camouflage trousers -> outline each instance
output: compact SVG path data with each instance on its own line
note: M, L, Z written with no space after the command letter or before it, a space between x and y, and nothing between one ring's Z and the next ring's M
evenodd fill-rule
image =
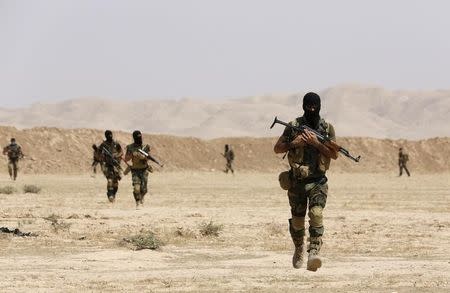
M15 180L17 177L19 167L18 163L18 159L9 159L8 164L8 171L11 178Z
M232 166L232 161L227 160L225 171L225 173L228 173L228 171L232 171L230 172L234 173L234 170Z
M406 166L406 164L399 164L399 176L402 176L403 170L404 169L409 177L410 175L410 173Z
M132 176L133 194L136 202L140 202L142 203L144 197L148 190L147 188L148 182L148 177L149 173L147 168L143 169L131 169Z
M289 221L290 225L290 231L293 238L301 238L305 233L305 217L308 210L309 224L309 233L310 237L320 237L324 234L323 217L322 211L325 207L328 193L328 186L326 182L326 178L325 177L318 182L307 183L303 183L299 181L293 182L293 186L288 191L289 202L291 209L292 219Z
M107 180L107 194L108 198L111 197L115 197L118 190L119 182L121 179L121 171L119 167L105 164L101 164L102 171Z

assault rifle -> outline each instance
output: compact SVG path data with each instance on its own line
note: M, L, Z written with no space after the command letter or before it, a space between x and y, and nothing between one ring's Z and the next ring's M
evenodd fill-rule
M111 152L103 146L102 149L102 153L107 155L113 163L115 165L120 167L120 162L116 160Z
M351 159L355 162L359 162L361 157L362 156L355 157L351 155L349 151L344 148L340 146L335 142L331 140L328 136L325 136L321 134L317 131L311 128L306 125L302 125L297 127L287 123L280 120L275 117L274 121L271 126L270 129L272 129L277 123L285 126L295 130L301 133L305 132L305 130L307 130L313 132L317 137L319 141L327 147L337 152L338 152Z
M165 166L159 162L153 157L148 153L141 149L138 149L138 151L148 159L149 159L154 162L161 167Z

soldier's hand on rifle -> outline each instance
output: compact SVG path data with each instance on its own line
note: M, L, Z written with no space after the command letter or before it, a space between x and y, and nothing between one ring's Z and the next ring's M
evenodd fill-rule
M302 147L306 145L306 142L302 135L298 135L291 143L292 146L295 147Z
M301 135L301 136L305 142L309 145L314 146L318 146L316 145L320 144L320 143L315 133L312 132L306 129L305 130Z

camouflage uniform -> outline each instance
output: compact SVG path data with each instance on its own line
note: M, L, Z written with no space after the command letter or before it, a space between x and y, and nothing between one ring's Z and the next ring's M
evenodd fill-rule
M148 178L149 172L152 172L152 168L148 163L148 159L138 151L140 149L149 154L150 149L150 145L140 145L133 143L128 145L126 150L127 156L131 156L132 164L130 167L132 176L133 194L136 202L136 206L143 203L144 197L148 191L147 184L148 186Z
M102 161L102 154L99 148L94 144L93 147L93 161L91 165L92 169L93 169L93 173L96 174L97 172L97 165L101 164L100 165L101 169L103 169L102 166L103 162Z
M8 171L11 179L16 180L18 174L19 166L18 164L20 159L23 158L23 154L20 146L14 142L10 142L12 143L5 147L4 146L3 153L4 154L8 156Z
M308 210L309 224L309 244L308 251L310 255L317 255L321 249L322 243L322 237L324 233L323 216L323 210L326 205L328 190L327 179L324 173L328 170L330 163L330 159L323 155L315 148L307 144L306 146L293 148L288 151L288 159L291 170L281 173L279 178L282 188L288 190L288 196L292 217L289 221L289 230L295 246L295 250L293 260L294 267L299 268L295 265L303 259L303 246L305 231L305 217ZM333 126L321 118L316 129L322 134L330 137L331 140L335 140L335 134ZM299 134L291 128L286 127L282 136L286 142L290 142ZM295 127L306 124L305 117L300 117L289 123Z
M225 147L225 151L223 155L227 161L225 171L223 172L228 173L228 171L231 171L232 174L234 174L234 170L232 166L232 164L234 160L234 154L233 149L232 151L230 147L229 149L227 144Z
M119 143L114 140L110 142L105 140L99 147L99 151L101 152L102 156L102 162L101 166L103 174L107 179L107 197L112 203L115 199L116 194L118 190L118 186L122 176L121 172L120 161L123 154L123 150ZM104 152L103 148L109 151L113 156L114 160Z
M410 174L410 173L408 169L407 168L406 164L409 159L409 158L408 154L404 153L401 147L399 150L399 157L398 161L399 167L399 176L403 176L402 175L403 168L405 170L409 178Z

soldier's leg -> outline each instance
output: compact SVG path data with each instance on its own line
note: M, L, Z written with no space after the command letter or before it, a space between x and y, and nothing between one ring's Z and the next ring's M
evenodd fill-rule
M292 260L293 267L297 269L301 267L303 260L304 243L305 227L305 218L307 207L307 199L301 186L295 186L288 190L289 203L291 208L291 213L292 217L289 221L289 229L291 237L295 247Z
M16 180L18 173L18 161L16 160L14 161L13 162L13 179Z
M409 177L410 177L410 173L405 164L404 167L404 168L408 176Z
M143 204L144 198L148 191L148 178L149 172L146 170L142 173L141 178L141 194L140 203Z
M233 174L234 174L234 170L232 166L232 162L230 162L229 167L232 173Z
M323 210L325 207L327 198L328 188L327 183L317 185L310 191L308 196L309 200L309 210L308 214L309 220L309 232L310 236L309 240L308 253L309 253L307 267L308 270L315 271L321 267L322 262L318 255L322 246L322 237L324 233L323 216Z
M400 166L399 164L399 176L402 176L402 169L403 169L401 164Z
M132 177L133 193L136 204L136 206L137 208L139 204L141 199L141 179L140 175L138 171L132 170Z
M13 164L11 160L8 162L8 172L11 179L13 179Z
M108 199L110 202L114 202L115 197L114 186L114 178L110 177L108 178L107 179L107 195Z

